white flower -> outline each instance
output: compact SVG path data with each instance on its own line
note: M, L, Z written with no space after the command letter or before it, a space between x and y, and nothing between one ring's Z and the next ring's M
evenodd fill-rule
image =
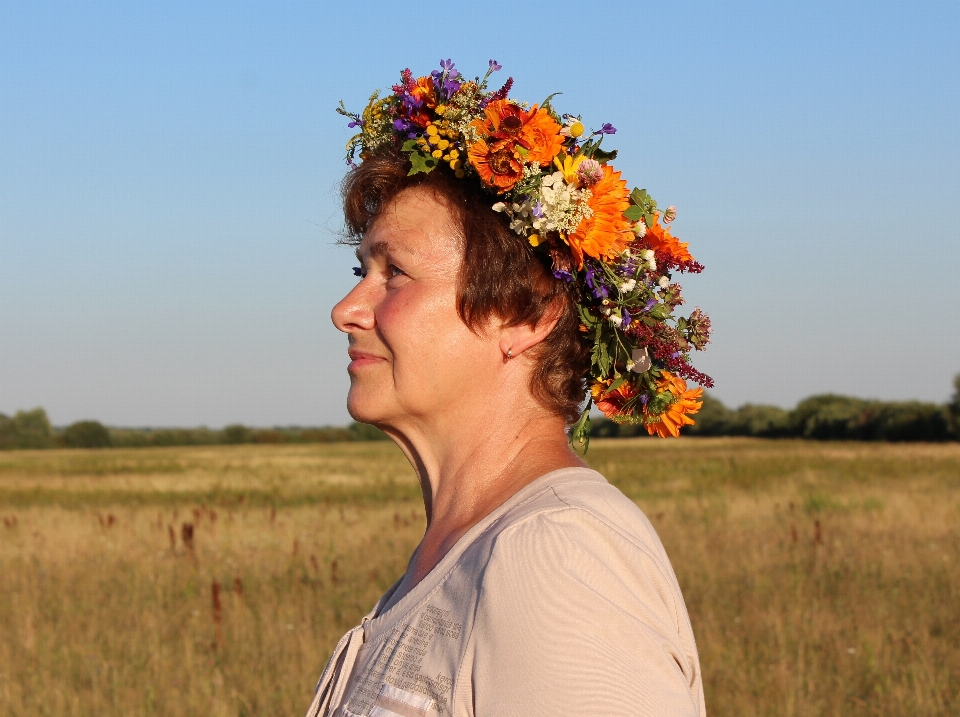
M540 204L539 212L542 216L534 217L532 224L534 229L540 232L549 232L553 231L566 232L573 231L585 217L592 215L592 211L585 202L593 195L587 190L578 190L565 181L563 173L558 171L542 177L539 195L529 198L525 204L527 213L531 213L538 200Z
M506 204L503 202L496 202L492 207L493 211L498 212L503 212L506 208Z
M510 224L510 229L517 233L522 235L526 235L529 227L527 222L521 219L513 219Z
M667 276L661 276L659 280L658 279L658 284L661 289L666 289L669 285L670 281Z
M648 261L648 267L650 271L656 271L657 267L656 261L655 258L651 257Z
M584 126L578 117L568 116L564 118L564 125L561 129L560 134L565 137L571 137L575 138L581 136L584 131Z
M611 325L615 327L619 327L622 323L622 316L618 310L610 313L608 320Z
M642 218L634 225L633 230L637 237L642 238L646 235L647 229L646 224Z
M637 283L635 279L629 279L620 285L619 288L620 293L623 294L627 293L633 290Z
M626 367L628 371L632 371L635 365L634 361L629 359L628 358L626 365Z

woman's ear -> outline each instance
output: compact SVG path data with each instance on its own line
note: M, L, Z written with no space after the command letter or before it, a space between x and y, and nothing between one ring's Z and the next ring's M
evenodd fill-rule
M564 300L563 296L557 296L550 303L537 325L525 324L502 327L500 331L500 348L506 360L514 358L545 340L553 330L562 315L564 308Z

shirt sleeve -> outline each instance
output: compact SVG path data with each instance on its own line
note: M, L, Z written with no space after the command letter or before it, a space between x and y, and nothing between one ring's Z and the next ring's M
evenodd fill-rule
M527 717L589 716L704 716L699 664L687 614L664 554L628 539L584 510L568 508L538 514L507 529L499 536L482 577L471 647L471 675L473 711L477 717L515 715Z

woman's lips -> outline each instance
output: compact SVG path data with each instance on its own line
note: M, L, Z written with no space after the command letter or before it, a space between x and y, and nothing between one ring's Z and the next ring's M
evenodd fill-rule
M348 371L352 371L371 365L385 361L385 359L379 356L359 351L354 351L350 350L348 354L352 360L348 366Z

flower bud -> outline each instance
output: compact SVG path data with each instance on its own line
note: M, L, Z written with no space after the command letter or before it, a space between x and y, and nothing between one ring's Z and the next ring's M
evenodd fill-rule
M671 205L666 210L663 216L664 223L670 223L675 219L677 215L677 211L676 207Z

